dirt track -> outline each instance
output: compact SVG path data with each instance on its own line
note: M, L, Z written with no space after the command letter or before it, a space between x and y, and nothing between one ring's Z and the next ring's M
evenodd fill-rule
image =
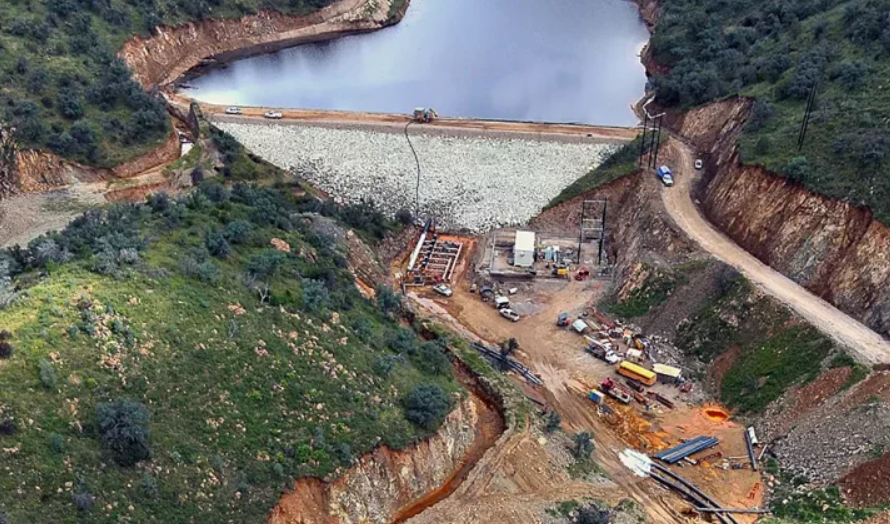
M675 187L662 191L662 200L668 213L677 225L706 251L725 263L737 269L759 288L787 305L819 329L850 350L854 357L866 364L890 363L890 344L876 333L759 260L715 229L701 214L692 201L691 192L699 176L694 167L693 152L685 145L672 138L667 145L668 155L675 163Z
M417 124L427 130L456 133L513 135L519 138L557 140L571 138L579 139L590 138L602 142L627 143L638 135L637 127L621 127L569 124L482 120L454 118L440 118L428 124ZM384 131L400 132L412 120L408 114L395 114L254 107L242 107L243 115L226 115L224 106L200 103L201 110L207 116L237 122L253 123L262 122L279 125L290 124L326 125L365 128L371 127ZM168 101L187 112L191 99L181 95L168 95ZM269 111L276 111L282 113L283 118L279 120L264 119L263 114Z

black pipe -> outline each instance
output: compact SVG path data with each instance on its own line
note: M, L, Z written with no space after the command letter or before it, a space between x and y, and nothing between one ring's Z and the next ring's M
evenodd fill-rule
M757 460L756 456L754 452L753 444L750 432L747 428L745 431L745 437L749 458L753 472L758 470Z
M653 479L667 487L674 490L689 499L698 507L707 507L710 505L707 502L687 489L668 480L658 475L650 474ZM715 516L724 524L731 524L727 519L728 516L722 513L715 513Z
M678 482L682 484L704 499L712 506L716 508L722 508L719 504L706 494L689 482L658 463L653 462L652 467L666 474ZM732 515L727 515L727 518L734 524L739 524Z

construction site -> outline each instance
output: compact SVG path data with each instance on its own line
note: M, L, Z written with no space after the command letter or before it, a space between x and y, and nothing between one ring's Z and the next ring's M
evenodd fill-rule
M666 511L682 518L704 518L726 523L753 522L763 510L764 486L759 467L765 448L759 445L755 431L736 421L729 410L709 400L702 387L673 362L660 361L647 334L597 309L597 305L615 286L607 248L606 199L580 201L576 228L496 229L469 239L438 234L428 222L393 271L421 312L459 329L472 341L472 347L497 368L505 369L540 413L559 412L566 432L590 431L598 444L596 454L609 475L638 475L655 480L639 488L662 501ZM515 339L516 351L505 355L504 341ZM665 489L679 496L672 502Z

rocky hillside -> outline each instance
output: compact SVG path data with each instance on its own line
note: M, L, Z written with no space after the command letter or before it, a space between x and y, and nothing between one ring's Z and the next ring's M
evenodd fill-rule
M283 487L302 477L337 478L364 454L382 445L402 450L435 433L453 406L460 405L467 394L456 381L442 342L423 342L393 319L401 304L394 292L379 286L375 299L364 298L357 288L348 253L358 237L376 240L398 227L371 207L324 205L285 182L276 188L205 181L195 192L177 199L155 194L146 203L91 210L63 231L0 253L0 446L5 474L0 477L0 514L5 522L205 522L261 522L276 503ZM459 459L464 415L454 415L462 422L442 429L448 437L442 467ZM221 175L254 163L240 147L227 151L219 173L205 166L203 176Z
M408 5L406 1L388 0L342 0L334 2L323 0L319 4L332 4L315 12L301 16L294 16L287 11L265 10L234 18L209 18L182 25L160 26L147 37L137 36L125 42L118 54L133 70L136 79L145 88L172 83L185 73L198 66L205 68L224 64L237 58L270 52L302 43L334 38L346 35L377 30L400 20Z
M397 512L428 493L439 490L458 469L476 441L476 427L479 422L478 409L486 409L483 403L468 398L457 406L434 435L399 452L383 447L363 457L349 471L332 483L325 484L313 479L302 479L297 482L293 492L283 496L269 518L270 524L360 524L366 522L391 522Z

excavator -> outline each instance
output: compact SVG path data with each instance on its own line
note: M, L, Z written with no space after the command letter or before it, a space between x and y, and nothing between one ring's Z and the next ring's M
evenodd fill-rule
M414 122L421 123L428 123L432 122L436 118L438 118L438 115L434 109L430 108L415 108L413 115Z

